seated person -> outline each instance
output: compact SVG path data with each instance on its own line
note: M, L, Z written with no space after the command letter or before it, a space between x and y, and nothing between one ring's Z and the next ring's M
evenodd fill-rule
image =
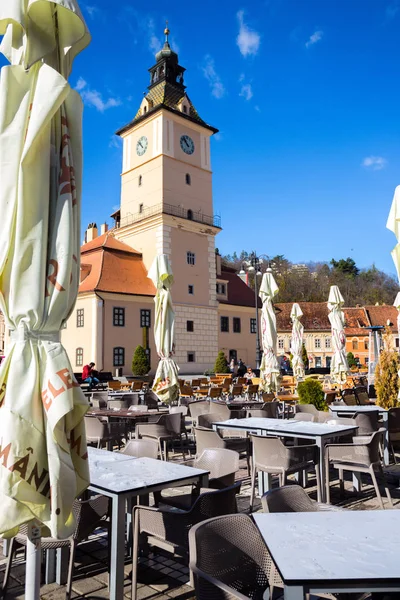
M251 368L249 367L244 375L245 378L249 381L255 377L255 374Z
M91 391L93 384L96 385L99 383L99 379L94 376L95 372L93 368L95 366L95 362L92 362L87 365L83 367L82 378L82 382L85 383L89 383L89 391Z

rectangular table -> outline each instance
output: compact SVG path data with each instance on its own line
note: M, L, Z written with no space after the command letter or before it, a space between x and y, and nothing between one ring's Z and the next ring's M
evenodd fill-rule
M169 462L147 458L137 458L113 452L88 448L89 457L90 479L89 490L102 494L111 498L112 504L111 508L112 520L110 570L109 586L110 600L122 600L124 587L125 528L125 506L128 499L172 487L193 484L197 484L201 487L208 487L208 475L207 471Z
M383 446L384 452L384 464L387 465L389 464L389 438L388 415L388 410L379 406L375 405L368 406L368 405L351 406L343 405L330 405L329 409L332 413L336 413L338 415L342 414L348 416L351 414L358 414L370 412L379 412L379 415L382 416L382 424L385 429Z
M221 422L217 422L212 425L214 429L242 430L260 435L271 435L279 437L290 437L313 440L317 445L319 449L320 459L319 466L321 478L321 501L325 503L326 495L325 483L326 479L325 472L324 449L325 444L333 438L345 436L356 432L359 427L351 425L349 426L334 424L322 423L316 423L305 421L298 421L294 419L247 418L243 419L231 419ZM262 477L258 477L261 489L263 491Z
M328 511L301 513L276 513L268 514L256 513L253 517L284 583L284 600L304 600L306 593L366 592L383 591L400 592L400 571L398 558L400 551L400 511L392 510L352 511Z

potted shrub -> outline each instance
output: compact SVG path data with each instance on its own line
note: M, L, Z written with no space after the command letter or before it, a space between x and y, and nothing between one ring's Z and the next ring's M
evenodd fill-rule
M142 346L138 345L135 350L132 362L132 372L134 376L141 377L145 376L149 372L150 368L148 357L145 350Z
M400 364L398 352L394 349L393 344L392 332L388 326L383 336L384 342L384 349L381 351L375 373L375 388L377 399L377 404L384 408L391 408L399 405L399 374Z
M321 383L317 380L312 378L309 378L304 381L298 383L297 390L300 404L311 404L315 406L317 410L326 411L328 410L328 407L324 400L325 396Z
M228 363L224 352L223 351L219 351L218 355L215 362L214 369L214 373L230 373L230 371Z

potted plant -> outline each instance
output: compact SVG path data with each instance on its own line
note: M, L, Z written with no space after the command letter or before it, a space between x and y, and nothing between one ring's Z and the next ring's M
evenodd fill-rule
M214 373L230 373L230 371L228 363L224 352L223 351L219 351L218 355L215 362L214 369Z
M392 333L389 326L387 326L383 335L384 349L381 351L375 373L375 390L377 398L377 404L384 408L391 408L399 405L399 376L400 362L398 352L394 349Z
M298 383L297 390L300 404L311 404L315 406L317 410L326 411L329 409L324 399L325 395L323 390L322 385L317 379L309 378L304 381Z
M144 348L142 346L138 345L135 350L132 362L132 372L134 376L141 377L145 376L150 371L150 367L147 355Z

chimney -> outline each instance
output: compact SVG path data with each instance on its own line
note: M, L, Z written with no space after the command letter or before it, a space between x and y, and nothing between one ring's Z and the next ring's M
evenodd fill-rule
M98 237L98 233L97 224L95 223L90 223L87 228L85 236L85 241L86 243L90 242L96 238Z
M108 230L108 224L106 223L104 223L101 225L100 234L101 235L105 234Z

